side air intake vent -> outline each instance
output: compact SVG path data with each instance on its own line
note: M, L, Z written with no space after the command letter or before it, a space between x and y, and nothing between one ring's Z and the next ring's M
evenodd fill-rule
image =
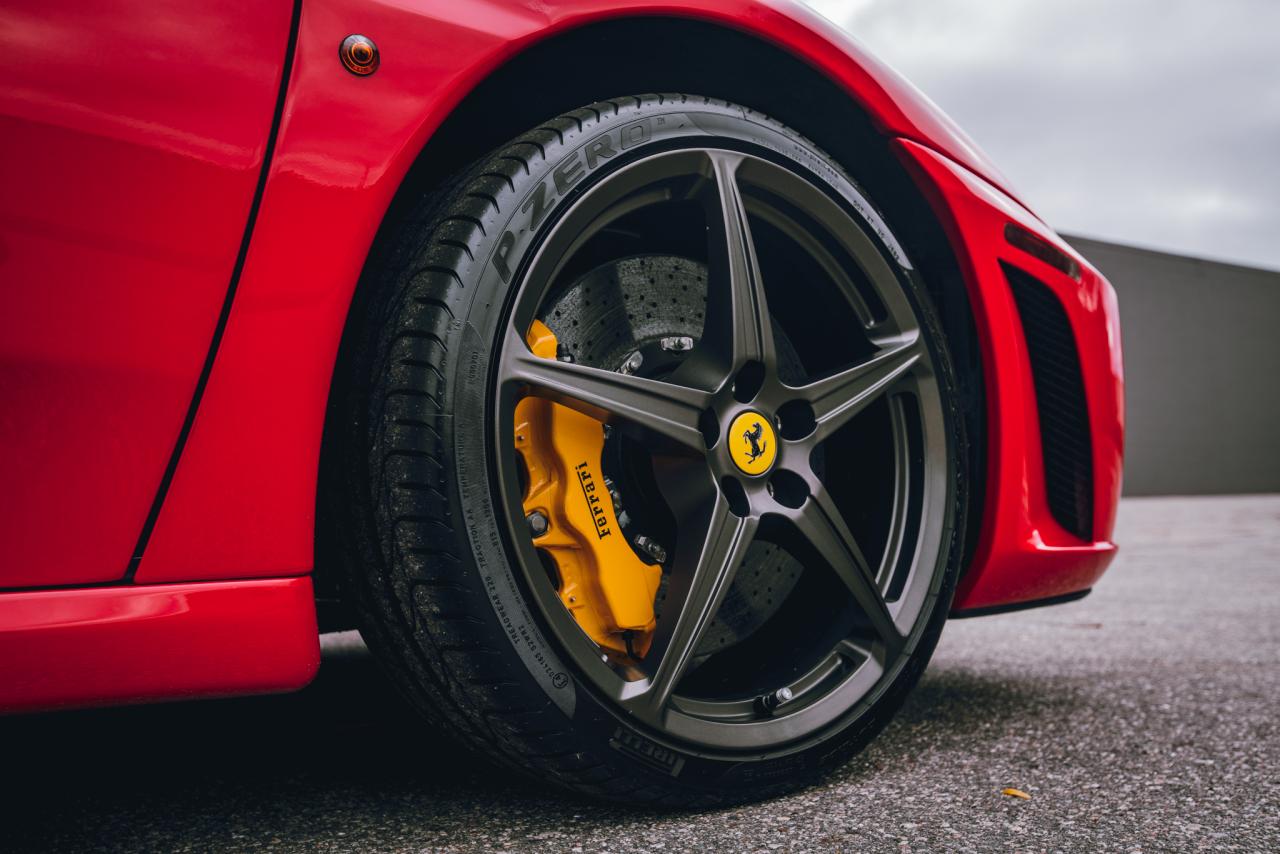
M1093 481L1091 433L1077 346L1066 312L1056 295L1045 285L1030 275L1007 264L1002 264L1021 318L1027 343L1038 406L1049 508L1054 518L1066 530L1087 541L1092 541Z

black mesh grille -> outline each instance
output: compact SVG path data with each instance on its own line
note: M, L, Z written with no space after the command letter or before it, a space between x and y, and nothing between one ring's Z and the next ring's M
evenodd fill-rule
M1022 320L1028 348L1038 406L1049 508L1053 516L1066 530L1087 541L1092 541L1093 485L1091 436L1078 352L1072 329L1062 304L1051 290L1032 276L1006 264L1004 269Z

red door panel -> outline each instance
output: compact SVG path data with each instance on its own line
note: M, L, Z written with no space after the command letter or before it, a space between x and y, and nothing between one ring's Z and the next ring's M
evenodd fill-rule
M46 586L114 580L123 576L187 411L229 284L262 165L289 37L292 5L284 0L125 0L104 4L57 0L11 0L0 7L0 49L6 76L0 91L0 454L0 588Z

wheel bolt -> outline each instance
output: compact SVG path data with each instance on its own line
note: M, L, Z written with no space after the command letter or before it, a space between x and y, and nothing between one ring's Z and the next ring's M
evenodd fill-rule
M661 564L665 563L667 559L667 552L663 546L651 538L645 535L637 535L633 541L636 547L656 563Z
M525 518L531 535L535 538L545 535L549 529L549 519L540 511L534 511Z
M634 374L640 368L643 363L643 354L639 351L633 351L623 363L618 372L628 375Z
M683 352L693 349L693 339L689 336L669 336L661 339L660 344L661 348L665 351L672 352Z

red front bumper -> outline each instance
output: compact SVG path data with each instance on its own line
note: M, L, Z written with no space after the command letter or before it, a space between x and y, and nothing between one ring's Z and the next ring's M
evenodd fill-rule
M956 248L969 291L982 353L986 401L987 451L982 528L972 563L960 584L953 607L958 611L991 608L1065 596L1091 588L1117 551L1111 539L1121 482L1123 434L1123 381L1117 305L1114 290L1104 277L1042 222L1001 191L955 162L917 143L902 138L896 142L899 155L927 195ZM1075 341L1088 416L1093 483L1091 537L1086 540L1068 531L1050 511L1037 398L1023 325L1004 265L1026 272L1052 291L1064 307ZM1032 232L1078 261L1082 272L1079 281L1007 242L1004 229L1011 221Z

